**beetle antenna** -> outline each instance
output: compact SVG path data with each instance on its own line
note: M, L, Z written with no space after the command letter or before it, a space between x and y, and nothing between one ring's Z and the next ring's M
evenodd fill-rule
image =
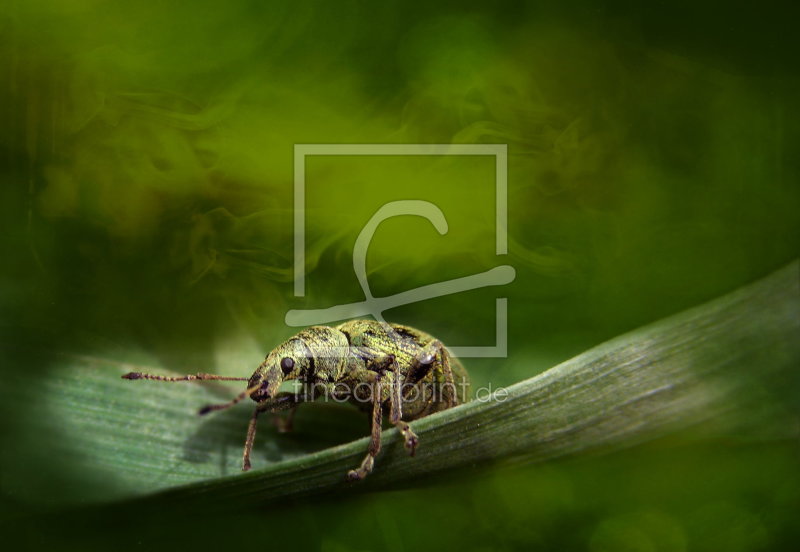
M144 379L168 382L185 381L246 381L250 378L242 377L221 376L212 374L200 373L174 377L150 374L139 372L130 372L120 376L124 379L133 380Z
M260 383L247 389L235 397L230 401L226 403L207 405L202 408L197 412L201 415L204 415L214 411L226 409L236 404L251 395L261 387Z

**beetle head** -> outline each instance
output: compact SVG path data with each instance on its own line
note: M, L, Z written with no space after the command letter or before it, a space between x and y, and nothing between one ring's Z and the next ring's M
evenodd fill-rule
M248 384L248 388L259 387L256 391L251 394L251 398L258 403L275 396L280 386L284 381L299 380L306 382L313 382L314 376L314 362L302 340L293 338L278 347L268 354L265 359L252 375Z

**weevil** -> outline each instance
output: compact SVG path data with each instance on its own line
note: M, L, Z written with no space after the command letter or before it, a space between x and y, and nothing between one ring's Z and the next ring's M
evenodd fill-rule
M361 480L371 472L381 447L382 422L385 416L400 431L407 452L413 457L419 440L408 422L465 402L469 394L469 377L463 366L439 340L424 332L407 326L368 320L353 320L335 327L313 326L300 332L271 351L250 378L221 376L202 373L173 377L133 372L125 374L121 378L132 380L145 379L170 382L219 380L248 381L247 388L229 402L205 406L198 411L201 415L228 408L249 397L257 404L248 426L243 453L242 470L249 471L258 417L266 412L290 411L282 426L288 430L295 410L299 404L323 397L354 404L370 416L371 437L366 456L358 467L347 472L347 480ZM300 382L300 392L278 392L282 382L296 380Z

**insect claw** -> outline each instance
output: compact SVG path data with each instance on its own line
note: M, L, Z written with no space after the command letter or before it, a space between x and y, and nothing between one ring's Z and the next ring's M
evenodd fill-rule
M214 409L213 405L206 405L198 410L198 414L202 416L214 410Z
M124 374L120 377L123 379L134 380L141 379L142 377L142 373L138 372L130 372L125 374Z

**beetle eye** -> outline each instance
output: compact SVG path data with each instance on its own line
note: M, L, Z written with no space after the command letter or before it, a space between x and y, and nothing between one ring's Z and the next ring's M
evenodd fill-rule
M281 358L280 364L283 374L286 375L291 372L294 367L294 362L292 358L288 357Z

